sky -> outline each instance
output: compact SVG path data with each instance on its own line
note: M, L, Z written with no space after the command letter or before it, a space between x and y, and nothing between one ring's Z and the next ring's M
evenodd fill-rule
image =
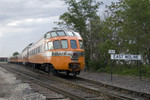
M66 12L67 12L67 5L65 5L63 0L0 0L0 57L11 57L14 52L18 52L21 53L24 48L29 44L37 41L47 32L53 29L53 27L56 27L57 25L53 23L59 21L59 16ZM98 13L101 17L104 13L105 9L105 5L110 5L112 1L118 1L116 0L98 0L96 1L101 1L105 4L101 5Z

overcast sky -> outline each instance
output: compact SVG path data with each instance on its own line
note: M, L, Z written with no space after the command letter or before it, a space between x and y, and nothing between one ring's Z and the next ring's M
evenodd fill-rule
M21 53L21 52L28 44L36 41L42 37L46 32L52 30L56 25L53 23L59 21L59 16L63 14L65 12L67 12L67 7L62 0L61 1L59 0L0 0L0 57L7 57L12 56L13 52L17 52ZM105 8L104 5L110 5L111 2L114 1L118 1L116 0L98 0L96 1L101 1L105 2L103 6L100 6L99 13L97 14L102 15L104 12Z

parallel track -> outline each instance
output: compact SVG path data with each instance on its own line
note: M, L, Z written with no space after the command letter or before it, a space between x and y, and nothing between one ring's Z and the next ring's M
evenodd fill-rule
M102 99L111 100L132 100L137 99L132 96L133 94L137 96L141 99L142 98L143 100L147 99L148 100L150 96L149 94L143 93L143 95L141 95L142 93L121 88L120 88L105 84L91 80L86 79L79 77L75 78L75 81L81 81L85 83L88 83L98 85L96 86L107 88L108 91L100 90L93 88L82 85L75 82L58 77L54 76L51 75L38 70L29 69L33 71L33 72L26 72L29 74L33 76L28 76L25 74L22 76L27 77L35 81L35 83L40 83L41 86L48 88L57 92L65 95L71 98L72 99L77 100L85 100L89 99L92 100L94 99L99 100L99 97L102 97ZM72 92L66 93L67 91L61 89L52 85L47 84L49 83L44 83L44 82L38 79L32 77L35 76L31 74L33 74L34 71L35 73L38 77L41 77L48 80L52 80L63 84L67 84L68 86L73 88L90 94L94 96L84 97L81 96L83 95L77 95L70 93ZM22 75L24 70L22 70L14 68L6 67L2 67L8 70L10 70L14 72L15 73ZM114 94L113 92L109 92L109 90L112 91L114 91ZM124 94L126 95L121 95ZM127 95L128 94L130 95Z
M111 85L96 81L88 79L81 77L77 77L75 78L71 76L67 77L62 74L58 76L60 77L67 80L68 81L74 82L75 84L86 85L87 87L94 88L98 90L103 90L103 92L110 93L117 95L120 95L118 96L123 97L127 99L134 100L134 99L137 100L137 99L142 100L150 100L150 95L149 93L141 92L136 91L132 90L119 87L118 87Z
M78 79L85 82L91 83L97 85L101 87L104 87L117 92L120 92L120 95L122 92L125 96L125 94L128 95L134 95L135 97L139 97L140 99L140 97L144 99L145 100L150 100L150 94L148 93L140 92L128 89L114 86L106 84L92 80L87 79L80 77L76 78Z

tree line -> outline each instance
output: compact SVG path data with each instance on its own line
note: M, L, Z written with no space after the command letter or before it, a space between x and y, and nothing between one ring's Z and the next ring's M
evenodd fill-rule
M94 67L94 69L98 69L100 67L104 67L110 64L110 53L109 55L107 50L112 49L116 50L116 53L133 54L141 54L143 59L142 63L146 64L150 64L150 0L120 0L117 2L113 2L108 7L106 4L106 9L104 14L103 15L103 16L98 15L98 11L101 7L102 4L103 6L103 2L99 2L95 0L64 0L65 4L68 5L68 12L66 12L59 17L61 21L56 23L60 26L58 27L60 27L73 29L79 32L83 38L84 40L86 67L89 69ZM128 62L122 62L125 64Z

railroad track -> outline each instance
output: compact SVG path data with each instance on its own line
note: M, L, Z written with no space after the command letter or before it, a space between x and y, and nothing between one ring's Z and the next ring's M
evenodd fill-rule
M142 97L133 91L132 92L130 91L124 90L117 87L110 86L102 83L86 79L85 79L78 77L72 80L75 80L73 81L69 79L69 80L54 76L48 74L38 70L29 69L25 74L24 72L26 71L13 67L8 67L7 65L7 70L15 71L15 74L17 71L17 74L24 74L24 78L25 77L27 76L26 73L30 74L28 76L29 77L33 80L39 83L43 86L48 86L47 89L48 88L49 88L57 92L65 95L71 98L72 99L85 100L89 99L91 100L95 99L98 100L102 99L111 100L131 100L138 99L142 100L149 99L149 95L147 94L142 95ZM74 91L78 92L80 94L77 94L73 92L70 90L69 91L69 94L63 94L68 91L68 89L66 92L65 89L58 90L60 89L60 87L53 85L49 86L50 85L50 84L46 82L46 83L43 84L43 81L41 83L41 80L44 80L46 79L52 82L52 80L58 84L64 84ZM33 75L34 76L38 76L38 79L36 78L33 79ZM128 93L132 93L132 95L131 95ZM39 77L41 78L43 79L39 79ZM136 95L133 96L133 94L134 94ZM73 94L74 96L71 95ZM34 75L33 74L34 72ZM63 92L60 92L61 91Z
M2 67L8 70L25 78L27 78L31 80L35 83L45 87L53 90L57 92L65 95L74 100L95 100L93 99L98 100L113 100L111 99L117 100L115 99L119 100L123 100L119 97L113 96L100 93L101 94L95 92L94 90L89 90L91 89L81 87L77 85L73 84L70 82L64 82L65 80L63 81L62 79L55 76L50 76L52 75L46 76L43 72L35 70L29 70L19 69L16 67L15 69L15 66L11 67L5 66ZM39 72L40 73L35 73L35 72ZM54 84L51 84L52 83Z
M25 70L21 70L19 69L6 66L0 65L1 67L13 73L18 75L22 78L27 80L35 84L41 85L40 86L48 89L58 93L61 94L62 94L74 100L85 100L85 98L83 98L75 94L73 94L67 91L61 89L57 87L60 83L54 81L48 80L50 81L46 80L46 78L41 77L41 75L36 74L36 73Z
M150 94L148 93L140 92L132 90L119 87L114 86L107 84L102 83L97 81L91 80L84 78L80 77L76 77L70 76L66 78L66 76L62 74L58 76L60 77L67 80L68 81L74 82L74 83L82 85L85 85L90 88L94 88L98 90L103 90L105 92L114 94L119 95L123 97L125 97L129 99L142 100L150 100Z
M77 78L77 79L82 82L82 81L90 83L97 85L101 87L108 88L111 93L111 89L113 93L113 91L116 92L118 94L125 96L125 95L129 97L133 97L132 98L143 100L141 99L146 100L150 100L150 94L148 93L140 92L128 89L123 88L110 85L95 81L87 79L80 77Z

